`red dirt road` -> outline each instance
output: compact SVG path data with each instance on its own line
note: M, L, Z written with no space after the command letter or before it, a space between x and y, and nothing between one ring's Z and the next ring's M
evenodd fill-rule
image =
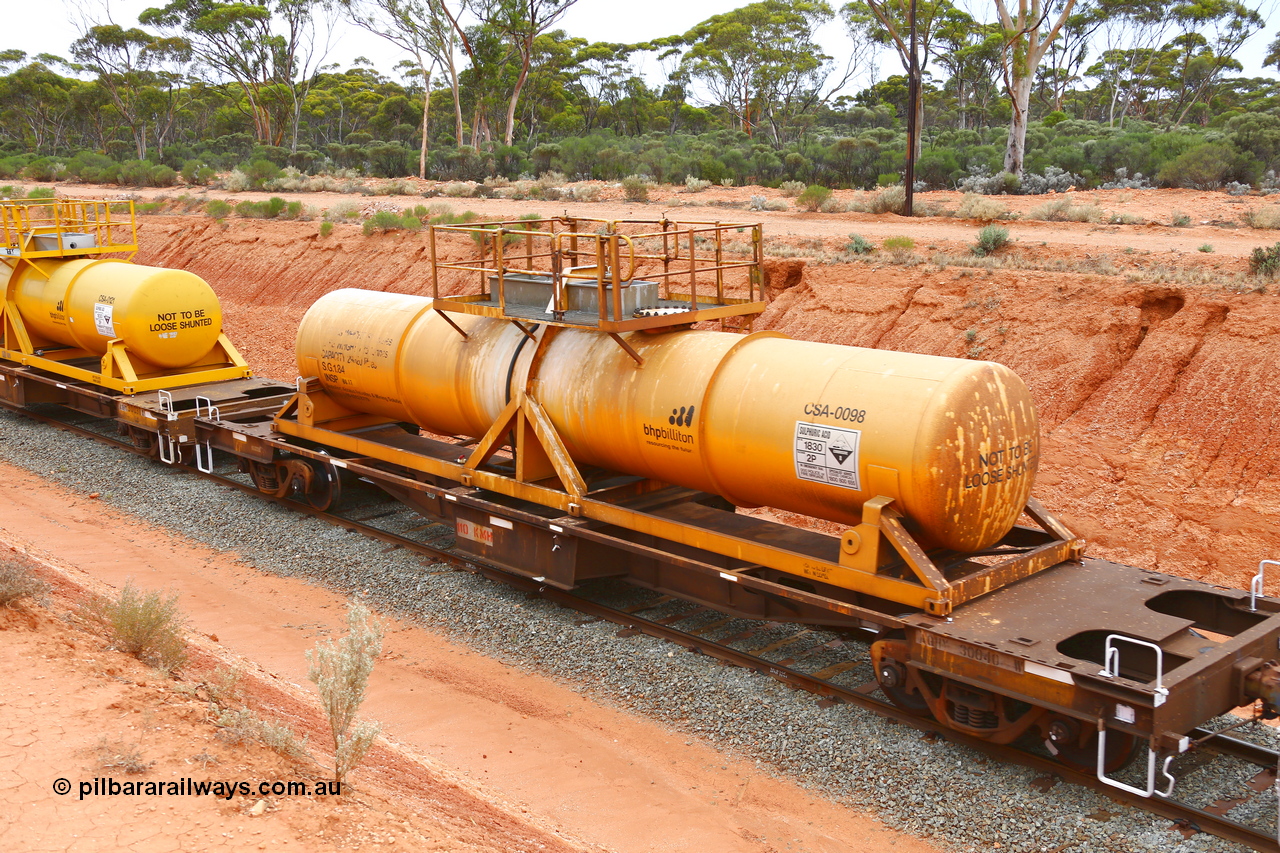
M202 826L237 833L285 822L260 840L295 838L310 850L316 843L307 833L328 825L339 837L336 848L385 833L400 842L394 849L519 850L563 836L565 850L579 849L573 839L619 853L707 850L719 853L783 851L930 853L932 847L705 747L618 710L604 708L545 678L518 672L412 624L392 622L361 714L377 721L403 750L379 753L351 777L359 791L369 779L374 810L330 817L285 801L260 824L205 803L152 812L81 805L48 792L54 777L87 778L104 774L83 751L109 729L83 722L99 711L110 721L113 709L101 697L121 690L74 671L80 645L54 671L29 656L25 632L0 633L0 671L8 684L25 683L47 691L46 676L58 678L57 703L30 704L0 737L0 790L17 791L29 805L19 821L0 828L0 842L14 849L65 849L79 835L79 849L114 850L138 817L149 827L131 850L166 850L186 832L222 844L215 834L195 832ZM298 580L270 576L7 465L0 464L6 511L0 519L0 541L54 553L78 583L117 589L130 579L140 588L177 591L193 635L217 638L206 646L259 664L263 672L251 691L266 711L324 743L321 719L312 704L304 654L319 638L343 632L344 599ZM468 839L473 846L419 846L399 824L417 813L447 817L444 828L414 824L419 835L442 837L474 820L485 830ZM202 751L183 729L167 733L158 726L143 739L144 758L177 761ZM129 678L155 686L163 682L130 661ZM127 708L146 714L149 696L129 697ZM388 821L375 813L389 800L403 803ZM265 778L286 778L276 763ZM54 625L46 642L64 643Z

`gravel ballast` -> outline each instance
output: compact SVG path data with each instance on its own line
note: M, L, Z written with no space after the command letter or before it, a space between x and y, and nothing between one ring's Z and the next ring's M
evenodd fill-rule
M615 624L584 621L581 615L467 572L438 571L417 555L369 539L111 447L0 410L0 459L81 493L98 492L106 503L213 548L234 552L261 571L310 580L349 594L362 593L376 608L412 618L501 661L569 683L585 696L622 706L793 779L828 798L870 812L888 824L956 851L1011 851L1215 853L1245 849L1202 833L1186 839L1165 820L1119 805L1097 793L1061 782L1039 791L1043 773L993 762L977 753L845 704L821 708L815 697L750 671L732 667L642 635L619 638ZM1263 794L1242 809L1275 818L1275 794ZM1206 782L1197 778L1186 783L1197 795Z

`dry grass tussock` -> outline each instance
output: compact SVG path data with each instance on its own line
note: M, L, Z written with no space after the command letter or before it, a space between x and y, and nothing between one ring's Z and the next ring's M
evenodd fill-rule
M1095 204L1078 204L1069 197L1060 197L1045 202L1033 208L1025 215L1024 219L1035 220L1065 222L1086 222L1095 223L1101 221L1103 217L1103 210Z
M1015 216L1007 207L999 202L976 193L967 193L963 196L960 206L953 214L956 218L974 220L985 222L1014 218Z
M246 743L261 743L282 756L298 762L309 762L311 758L305 737L300 741L290 728L282 724L263 719L250 709L223 709L216 720L219 737L234 745Z
M166 673L171 673L184 665L187 659L186 646L183 636L183 618L178 608L178 597L176 593L167 596L159 591L141 592L128 581L116 600L96 599L84 606L83 615L108 629L114 647Z
M48 585L32 575L32 568L29 562L17 555L0 557L0 606L10 607L26 599L39 599L47 593Z
M1280 205L1271 205L1247 209L1242 216L1244 223L1248 226L1255 229L1280 229Z

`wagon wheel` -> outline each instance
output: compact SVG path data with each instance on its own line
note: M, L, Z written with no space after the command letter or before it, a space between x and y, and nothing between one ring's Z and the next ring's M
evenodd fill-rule
M932 712L925 698L911 686L908 669L901 659L906 657L905 635L897 630L884 635L885 639L876 641L872 647L873 663L879 688L898 709L915 716L932 717Z
M316 460L308 460L307 464L312 468L312 473L309 486L301 495L301 500L318 511L328 511L341 497L341 484L338 470L330 464Z
M1096 731L1084 733L1080 721L1065 716L1054 716L1049 721L1046 742L1056 759L1065 766L1079 772L1092 774L1097 772L1098 735ZM1142 742L1138 736L1114 730L1107 730L1104 773L1113 773L1129 765L1139 752Z

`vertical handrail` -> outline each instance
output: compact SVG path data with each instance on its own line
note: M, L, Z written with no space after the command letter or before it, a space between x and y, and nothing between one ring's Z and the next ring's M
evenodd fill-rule
M754 266L749 274L749 285L752 289L749 294L751 301L755 301L755 292L754 287L757 283L760 288L761 298L764 298L763 267L762 228L759 224L753 227L753 256Z
M176 413L171 392L167 390L158 390L158 401L162 412L167 414L167 420L171 421L176 419Z
M432 286L432 296L434 300L439 298L437 254L435 226L428 223L428 237Z
M611 275L612 281L612 319L617 323L621 318L621 292L622 288L620 268L619 235L613 234L609 241Z
M661 223L662 227L663 251L663 286L665 290L665 299L671 299L670 268L671 255L670 252L670 244L668 233L669 220L664 216ZM676 235L678 253L678 232Z
M497 299L498 304L505 311L505 260L502 252L504 229L500 226L493 231L493 239L494 245L493 250L496 269L498 286Z
M551 238L551 256L550 260L552 287L552 298L548 313L555 310L556 291L562 286L563 276L563 259L562 240L560 234L554 234Z
M1262 560L1259 564L1258 572L1251 581L1250 592L1250 612L1256 612L1256 601L1258 597L1264 595L1263 588L1265 569L1267 565L1271 565L1280 566L1280 561L1274 560Z
M162 462L171 465L175 464L179 456L176 443L172 437L167 434L162 432L157 432L157 439L159 455Z
M597 287L598 312L601 324L605 322L608 308L608 303L604 279L604 272L606 264L606 259L604 239L602 235L595 235L596 243L595 262Z
M715 244L716 288L717 302L722 304L724 303L723 278L722 232L720 226L720 221L715 221Z
M1159 772L1167 782L1162 790L1156 790L1156 763L1158 756L1155 750L1148 747L1147 772L1145 788L1135 787L1108 777L1105 772L1107 731L1104 722L1099 718L1098 725L1098 746L1096 772L1098 780L1108 785L1145 798L1150 798L1153 794L1166 798L1171 796L1176 780L1169 771L1174 755L1166 756Z
M1120 676L1120 650L1114 646L1113 641L1119 640L1135 645L1143 646L1153 649L1156 654L1156 663L1155 686L1153 696L1153 704L1156 708L1163 704L1170 692L1162 684L1163 658L1163 649L1155 643L1116 634L1109 634L1105 640L1104 649L1104 669L1098 674L1103 677L1114 678Z
M694 240L694 229L690 228L687 232L689 247L689 257L690 265L689 269L691 310L696 311L698 309L696 289L697 285L696 278L696 250Z
M214 452L210 438L206 436L204 441L199 441L199 433L197 428L195 447L195 461L197 469L203 473L212 474L214 469ZM195 410L196 418L206 417L209 421L220 421L220 410L212 404L211 398L203 396L197 396L195 400Z

